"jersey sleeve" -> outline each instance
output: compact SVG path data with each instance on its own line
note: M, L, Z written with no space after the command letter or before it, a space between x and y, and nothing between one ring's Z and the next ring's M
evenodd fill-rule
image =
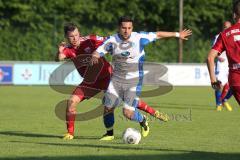
M97 35L90 35L88 38L91 42L94 48L97 49L98 47L99 46L103 43L104 39L105 38Z
M67 57L65 58L72 58L72 56L69 51L68 46L67 46L63 49L63 53L61 53Z
M213 42L212 40L212 45L213 47L216 42L219 36L219 34L215 36Z
M144 46L156 40L157 39L157 35L156 32L141 32L139 33L141 38L140 39L140 45L143 45Z
M222 34L220 34L217 39L215 44L213 45L212 49L213 49L219 52L220 55L225 49L225 46L223 42Z
M112 53L113 46L112 48L113 44L112 43L112 36L109 37L105 38L105 40L103 42L96 50L100 55L101 57L108 53Z

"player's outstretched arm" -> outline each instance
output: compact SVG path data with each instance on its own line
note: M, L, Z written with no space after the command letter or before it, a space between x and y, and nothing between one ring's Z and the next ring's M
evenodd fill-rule
M110 46L112 46L112 43L110 42L111 38L107 39L107 40L103 42L103 44L98 47L92 54L91 66L92 65L96 64L98 63L98 59L108 53Z
M171 32L159 31L155 34L157 34L157 38L166 38L175 37L179 37L179 38L184 40L188 40L188 38L191 34L192 36L192 30L188 29L184 29L183 31L179 32Z
M220 89L221 85L221 83L216 80L215 72L214 69L215 65L214 61L215 59L218 55L218 51L217 51L213 49L212 48L208 54L207 63L207 64L210 77L211 84L214 89Z
M58 61L62 61L66 59L66 56L63 52L64 49L66 45L66 42L61 42L58 46L58 50L55 60Z

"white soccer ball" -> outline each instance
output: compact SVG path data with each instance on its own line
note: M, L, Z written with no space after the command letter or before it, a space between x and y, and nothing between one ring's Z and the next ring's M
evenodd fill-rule
M139 143L141 139L141 135L139 131L133 128L127 128L123 133L123 142L127 144L137 144Z

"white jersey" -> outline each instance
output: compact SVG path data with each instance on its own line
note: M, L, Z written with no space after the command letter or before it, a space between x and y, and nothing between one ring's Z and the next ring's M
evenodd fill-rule
M223 85L227 83L228 81L228 73L229 73L228 69L229 71L228 66L228 60L226 55L226 51L225 51L221 53L222 54L218 56L217 59L215 67L215 73L217 80L221 81ZM217 39L219 35L216 35L215 37L215 41L214 39L213 45L215 44ZM222 61L221 61L218 59L222 59Z
M145 53L144 50L145 45L155 40L156 40L157 36L155 32L142 32L138 33L136 32L132 32L130 37L128 41L124 41L119 37L119 33L111 36L107 39L104 42L96 51L102 56L107 53L111 53L113 57L112 61L113 67L113 72L112 79L124 83L129 83L136 82L143 78L143 65Z

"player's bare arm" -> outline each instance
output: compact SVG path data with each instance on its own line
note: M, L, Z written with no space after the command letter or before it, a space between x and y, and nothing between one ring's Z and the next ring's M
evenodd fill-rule
M188 29L184 29L183 31L179 32L171 32L159 31L155 34L157 34L157 37L158 39L163 38L178 37L181 39L186 40L188 40L188 38L191 34L192 36L192 30Z
M66 42L61 42L58 46L58 51L56 59L58 61L62 61L66 59L66 55L64 55L63 51L66 45Z
M211 84L214 89L217 89L221 87L221 85L222 84L218 83L217 82L214 69L215 65L215 62L214 61L216 57L217 59L218 53L219 52L213 49L212 48L208 54L207 63L207 64L210 76L210 78Z

